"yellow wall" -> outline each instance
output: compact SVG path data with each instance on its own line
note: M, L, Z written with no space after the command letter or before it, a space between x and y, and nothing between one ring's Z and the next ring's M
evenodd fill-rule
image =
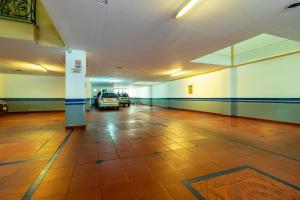
M13 21L9 20L0 19L0 37L12 38L17 39L29 40L33 41L35 38L35 29L34 25L26 23Z
M35 41L39 44L49 46L54 46L63 47L64 43L54 26L44 7L42 3L38 0L37 3L37 26L27 23L14 21L10 20L0 19L0 37L4 37L9 38L27 40Z
M0 98L4 98L4 90L5 86L4 83L5 85L4 76L3 74L0 74Z
M64 45L64 43L53 24L51 19L47 13L47 12L42 3L38 0L37 3L37 23L38 27L37 36L37 43L43 45L52 46L56 46L63 47Z

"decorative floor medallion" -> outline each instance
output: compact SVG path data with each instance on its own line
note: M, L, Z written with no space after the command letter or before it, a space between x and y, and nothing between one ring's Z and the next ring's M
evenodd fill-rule
M204 176L198 177L188 180L183 181L183 183L193 194L197 199L202 200L300 200L300 188L276 177L270 175L264 172L250 166L243 166L231 169Z

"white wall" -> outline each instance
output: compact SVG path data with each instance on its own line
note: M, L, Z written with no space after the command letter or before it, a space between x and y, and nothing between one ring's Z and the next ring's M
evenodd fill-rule
M169 88L168 90L169 86L168 88L169 83L168 82L164 82L166 83L163 83L155 85L152 86L152 98L168 98L169 96Z
M192 77L173 81L168 82L168 97L171 98L211 98L226 97L230 97L230 75L228 70L222 70L224 71L219 71L202 75ZM193 84L193 94L188 94L188 86Z
M89 78L86 78L85 80L86 94L86 98L92 98L92 88L91 83Z
M230 97L230 75L228 70L219 71L207 74L201 75L196 76L163 83L152 86L152 97L155 98L211 98L226 97ZM193 94L188 94L188 86L193 84Z
M237 73L237 97L262 97L285 98L300 98L300 54L295 54L288 56L279 58L251 64L243 66L238 68Z
M130 86L132 87L128 87L128 93L130 97L135 98L150 98L151 96L151 88L148 86Z
M152 97L155 98L231 98L229 97L250 98L300 98L300 54L296 54L279 58L251 64L235 68L236 69L227 69L210 73L163 83L152 86ZM193 84L193 94L188 94L188 86Z
M0 97L2 93L2 98L65 98L65 77L39 76L26 75L4 74L0 74Z

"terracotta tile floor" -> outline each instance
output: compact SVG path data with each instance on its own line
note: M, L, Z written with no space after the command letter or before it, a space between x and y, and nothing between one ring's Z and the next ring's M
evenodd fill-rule
M260 170L287 182L296 187L296 199L300 199L299 195L300 175L300 126L256 120L225 117L201 113L142 106L134 106L116 111L87 112L88 124L86 130L75 130L62 148L53 164L47 172L30 199L54 200L69 199L75 200L80 199L124 200L137 199L171 199L181 200L197 199L183 183L183 181L234 168L247 165ZM66 137L68 133L64 128L64 112L50 112L48 113L32 113L0 115L0 200L7 200L22 199ZM233 190L239 190L240 185L230 187L220 187L218 199L240 199L228 195L226 188ZM215 199L212 193L213 189L204 188L199 186L199 192L208 199ZM216 180L211 180L212 184L221 185L229 182L225 175ZM272 199L273 196L264 196L263 191L261 196L253 196L257 199ZM277 184L266 180L263 184ZM244 175L234 175L236 180ZM251 199L251 195L242 198ZM246 186L249 191L254 188Z

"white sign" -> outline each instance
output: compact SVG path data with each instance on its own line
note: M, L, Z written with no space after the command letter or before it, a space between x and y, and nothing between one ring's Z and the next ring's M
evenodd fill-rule
M72 73L81 73L82 71L82 64L81 60L77 59L76 61L75 59L75 64L71 70L72 70Z

